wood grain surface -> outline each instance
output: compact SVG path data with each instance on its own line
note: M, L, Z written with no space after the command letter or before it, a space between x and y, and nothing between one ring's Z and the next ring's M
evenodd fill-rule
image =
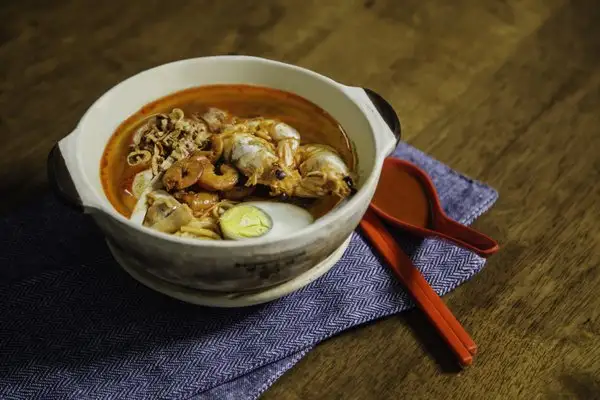
M449 353L418 311L409 312L357 328L322 343L264 394L264 399L600 399L600 6L597 1L535 0L480 1L476 0L372 0L182 1L64 1L6 0L0 3L0 128L3 150L0 162L3 213L46 190L45 158L53 143L70 132L92 101L120 80L149 67L182 58L228 53L264 56L308 67L344 83L371 87L392 102L403 123L405 140L467 175L493 185L501 193L497 205L474 225L499 240L503 247L482 272L444 298L478 343L480 351L471 369L457 372Z

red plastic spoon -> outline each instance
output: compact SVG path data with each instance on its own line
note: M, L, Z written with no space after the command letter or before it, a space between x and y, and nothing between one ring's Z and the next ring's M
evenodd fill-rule
M436 237L444 239L469 250L483 257L488 257L499 250L499 244L489 237L448 217L443 210L433 183L425 172L415 165L403 160L392 158L387 158L384 163L379 183L371 203L371 208L383 219L399 227L422 237Z

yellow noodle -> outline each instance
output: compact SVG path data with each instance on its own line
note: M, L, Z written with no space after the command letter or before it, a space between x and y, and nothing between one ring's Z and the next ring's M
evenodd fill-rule
M184 233L190 233L198 237L207 237L215 239L221 239L221 236L219 235L215 232L211 230L203 228L199 228L187 225L180 228L180 231Z

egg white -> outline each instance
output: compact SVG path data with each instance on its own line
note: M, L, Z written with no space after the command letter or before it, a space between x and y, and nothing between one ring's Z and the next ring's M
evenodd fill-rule
M272 226L270 230L258 238L281 238L295 232L308 226L314 222L314 218L308 211L301 207L286 203L262 201L243 202L242 204L256 207L266 213L271 220Z

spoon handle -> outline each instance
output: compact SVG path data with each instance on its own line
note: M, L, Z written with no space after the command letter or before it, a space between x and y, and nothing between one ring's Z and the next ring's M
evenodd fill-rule
M423 276L404 252L373 211L369 209L365 214L360 224L362 230L371 243L387 263L414 300L417 305L425 314L456 355L461 365L466 366L471 365L473 361L473 356L478 348L462 325L458 322L449 309L427 282Z
M439 218L436 222L436 232L439 237L454 243L457 245L472 251L482 257L486 258L494 254L499 250L499 246L496 241L482 233L447 217L443 218Z

